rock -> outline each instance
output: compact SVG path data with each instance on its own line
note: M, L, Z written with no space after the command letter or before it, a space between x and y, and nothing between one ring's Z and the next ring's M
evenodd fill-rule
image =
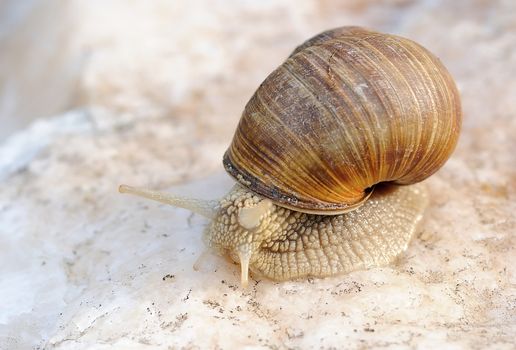
M77 79L77 89L66 113L37 121L0 143L0 291L0 349L44 348L71 349L104 348L240 348L244 346L283 348L358 348L513 348L516 331L516 255L515 251L516 139L516 82L516 33L511 15L516 6L508 2L424 2L397 1L385 6L372 1L353 1L344 6L333 1L317 2L246 3L216 4L198 1L181 4L166 2L127 2L71 1L66 13L74 22L73 53L88 52ZM328 27L354 23L411 37L437 54L456 78L463 97L464 129L457 151L443 169L427 181L432 199L421 229L404 256L392 266L323 279L279 283L254 279L247 291L239 287L239 267L218 256L208 254L196 272L192 267L205 248L201 238L206 221L188 212L116 193L120 182L164 189L207 177L186 190L198 195L218 197L229 185L221 171L221 160L245 102L259 83L300 41ZM53 9L41 4L40 12Z

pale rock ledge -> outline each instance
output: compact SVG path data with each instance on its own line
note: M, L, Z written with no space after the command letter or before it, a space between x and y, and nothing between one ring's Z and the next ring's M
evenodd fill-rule
M474 198L466 198L464 190L442 180L455 170L464 167L460 160L452 159L442 173L428 181L433 197L422 228L404 256L393 266L319 280L279 283L262 280L253 281L248 291L240 288L238 267L215 255L206 259L198 272L191 267L204 249L201 237L205 220L185 211L118 194L115 190L121 181L163 188L199 172L206 173L217 168L224 145L198 143L197 151L177 152L171 159L147 152L137 144L168 143L171 149L184 149L184 129L171 126L174 122L157 120L152 123L134 121L102 129L96 125L94 111L77 110L55 118L38 122L9 139L1 148L0 243L4 250L0 257L1 281L0 348L26 348L32 346L63 349L116 348L218 347L235 348L247 345L270 347L337 347L345 343L351 348L370 346L379 348L425 346L511 348L514 334L514 224L509 217L514 204L507 202L505 189L479 189ZM211 178L211 192L199 187L196 194L218 196L228 181L219 175Z
M13 64L4 67L10 79L23 78L16 106L38 111L70 106L69 112L33 123L0 144L0 349L80 349L259 348L514 349L516 329L516 99L516 37L513 1L396 1L392 2L358 1L298 1L217 3L201 0L183 2L71 1L43 3L44 21L31 23L20 36L12 36L12 50L0 50ZM201 238L205 220L182 210L118 194L120 182L163 190L207 176L204 186L190 190L200 195L217 196L227 187L220 162L246 100L264 77L301 41L325 28L356 24L406 36L420 42L441 58L457 81L463 99L464 125L459 145L447 165L427 181L431 202L416 238L395 265L326 279L279 283L255 279L246 291L239 287L239 267L218 256L209 256L197 272L191 267L205 248ZM35 31L55 41L38 39L39 46L30 44ZM64 98L42 109L53 95ZM60 89L59 74L65 77L74 72ZM55 8L64 21L55 25ZM56 39L65 36L67 45Z

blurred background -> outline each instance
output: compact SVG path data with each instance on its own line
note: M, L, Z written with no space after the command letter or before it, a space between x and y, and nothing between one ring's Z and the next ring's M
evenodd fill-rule
M465 102L466 127L475 125L475 121L468 118L470 110L480 115L496 112L505 112L514 99L516 68L516 1L466 0L461 1L407 0L337 0L224 1L202 0L179 1L159 0L152 1L124 0L1 0L0 8L0 142L35 119L59 114L67 110L86 107L106 112L114 118L197 118L211 130L229 136L217 127L215 121L223 119L236 122L245 103L258 85L289 53L299 43L322 30L343 25L361 25L383 31L404 35L421 43L441 58L457 80Z

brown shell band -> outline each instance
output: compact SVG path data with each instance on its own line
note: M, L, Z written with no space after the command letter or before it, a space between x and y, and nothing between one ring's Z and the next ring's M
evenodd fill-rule
M320 201L315 201L313 198L309 199L305 199L302 197L293 195L293 191L289 193L284 192L276 186L271 186L266 184L259 178L248 173L244 170L236 167L231 159L230 150L224 153L223 162L225 170L238 182L246 188L266 198L270 199L277 205L290 209L310 214L329 215L336 215L348 212L358 208L373 194L374 187L369 188L364 191L364 196L357 202L352 204L340 203L335 203Z

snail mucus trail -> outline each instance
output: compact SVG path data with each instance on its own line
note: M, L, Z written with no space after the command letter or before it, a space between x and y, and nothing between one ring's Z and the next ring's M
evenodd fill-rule
M223 158L224 168L237 182L231 191L219 201L204 201L121 185L120 192L134 194L194 211L212 220L205 230L207 244L241 265L241 283L247 286L249 269L256 275L280 281L309 277L323 277L388 264L407 248L427 204L427 194L422 181L442 167L455 148L461 127L462 117L459 94L452 78L440 61L426 49L409 39L356 27L341 27L321 33L297 47L287 60L269 75L247 103L232 141Z

